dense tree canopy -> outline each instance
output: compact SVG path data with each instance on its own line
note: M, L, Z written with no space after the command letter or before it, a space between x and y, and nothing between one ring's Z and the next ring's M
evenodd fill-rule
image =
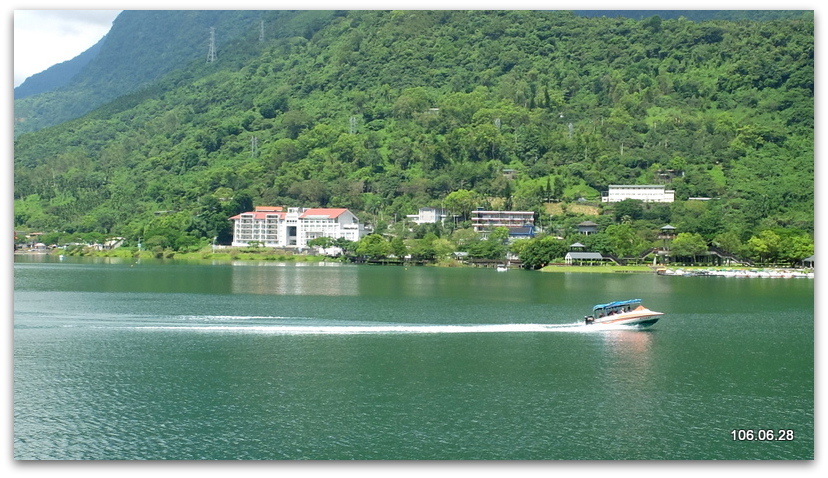
M677 193L673 205L621 204L598 210L602 231L589 246L626 255L643 254L655 239L647 234L668 223L709 243L747 244L758 258L772 254L749 240L771 230L799 231L809 237L814 231L814 26L812 17L765 21L706 21L580 17L562 11L353 11L309 18L301 34L260 39L252 33L224 49L216 62L175 72L144 90L119 99L79 119L15 139L15 226L51 232L112 234L186 250L211 241L229 242L228 217L257 205L346 207L379 228L427 206L448 208L463 223L475 207L535 210L539 224L550 231L571 232L580 202L596 204L609 184L666 184ZM476 254L493 256L494 243L465 246ZM559 202L565 209L550 218L547 206ZM417 253L429 255L428 244L418 244Z

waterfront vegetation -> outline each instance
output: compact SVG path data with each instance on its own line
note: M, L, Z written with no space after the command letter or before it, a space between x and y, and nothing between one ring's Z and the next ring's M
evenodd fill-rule
M157 256L199 254L213 243L230 244L230 217L259 205L347 207L375 232L354 245L352 254L376 260L410 255L417 261L450 264L454 251L479 259L500 259L511 251L530 269L561 261L572 243L634 263L650 263L653 248L669 248L671 260L692 263L708 260L710 249L758 264L795 264L814 253L814 26L812 12L776 19L744 16L737 20L586 18L567 12L352 11L300 16L282 12L262 12L267 28L293 33L275 38L243 35L224 47L215 63L200 61L159 79L151 87L117 100L79 119L15 137L14 222L16 230L51 233L59 245L76 235L119 236ZM475 208L534 211L539 236L507 244L501 236L482 238L470 232L469 213ZM677 197L673 204L600 203L600 194L611 184L665 184ZM119 42L119 58L140 58L125 39L136 29L162 40L169 33L157 17L130 14L114 26L106 41ZM417 227L402 220L422 207L447 208L456 222L442 227ZM599 233L579 237L575 225L587 219L599 224ZM668 242L658 237L665 223L676 227L677 236ZM42 106L46 98L35 96L25 101Z
M314 248L303 251L257 247L223 247L214 249L210 247L186 252L157 248L153 250L143 250L133 247L122 247L106 250L85 246L70 246L51 249L50 254L80 257L114 258L126 261L149 259L161 259L194 262L225 263L236 261L290 262L318 263L322 262L357 263L404 266L417 265L444 267L493 267L499 263L509 263L508 260L489 260L466 256L460 259L448 252L429 259L405 253L401 259L393 255L356 255L359 243L351 243L337 256L324 255ZM665 257L661 258L659 263L641 261L622 264L607 261L576 264L566 264L559 256L545 263L520 262L520 259L531 260L531 256L523 253L513 265L545 272L567 273L572 272L601 273L654 273L659 270L679 268L689 273L708 270L712 267L718 270L748 271L757 270L757 266L732 264L723 265L709 261L691 262L671 261L665 265ZM800 268L803 264L795 263L782 266ZM544 241L524 240L526 244L537 244ZM366 241L375 245L379 236L375 235L374 242Z
M252 261L313 262L332 261L337 259L322 255L310 254L302 254L283 251L276 251L270 248L224 248L213 251L210 247L197 251L181 252L168 249L141 250L133 247L124 247L108 250L98 250L93 248L80 246L63 249L55 249L50 252L51 255L62 255L82 257L96 257L117 258L126 260L139 259L171 259L193 261L235 261L239 260Z
M127 261L142 259L172 259L179 261L220 263L235 261L324 262L339 262L346 263L350 262L349 258L309 254L294 254L278 253L270 249L261 249L254 251L237 248L224 249L214 252L207 250L192 252L179 253L172 251L140 251L134 248L121 248L104 251L99 251L86 248L76 249L70 251L58 250L51 251L52 255L66 254L70 256L83 257L115 258ZM596 266L555 264L542 268L542 272L579 272L604 273L625 272L632 273L655 272L653 267L642 265L632 265L624 266L605 264ZM470 264L454 259L447 258L427 264L440 267L474 267ZM390 260L384 262L376 261L377 264L407 265L412 263L405 261Z
M540 269L552 264L563 264L568 252L593 251L601 254L605 260L580 265L605 267L611 264L618 266L643 266L670 263L688 266L705 266L731 264L800 267L804 259L814 254L814 239L806 232L781 229L766 230L743 243L732 232L715 236L712 248L700 234L682 232L668 236L660 235L655 222L643 220L634 225L627 215L616 225L609 216L595 217L607 226L595 233L587 235L578 233L574 225L575 216L531 238L510 239L508 228L499 227L486 234L477 233L470 227L453 227L449 224L414 224L402 222L389 225L386 234L370 233L356 242L322 237L311 240L306 249L287 248L277 249L255 245L238 248L209 245L198 242L178 249L164 246L164 242L151 239L138 246L110 248L100 247L105 237L99 233L69 235L56 233L39 236L39 240L68 255L136 256L134 257L272 260L306 261L333 255L345 261L393 264L412 263L457 266L467 263L481 265L512 261L528 269Z

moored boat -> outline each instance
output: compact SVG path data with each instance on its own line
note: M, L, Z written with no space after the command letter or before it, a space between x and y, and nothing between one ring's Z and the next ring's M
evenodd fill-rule
M609 324L639 327L641 328L650 326L657 322L663 313L649 310L641 304L642 299L630 299L632 300L617 301L604 304L598 304L593 307L592 315L588 315L584 317L586 325L595 324Z

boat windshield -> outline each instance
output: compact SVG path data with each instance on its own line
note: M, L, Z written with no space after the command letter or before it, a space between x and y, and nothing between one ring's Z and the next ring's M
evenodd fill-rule
M605 304L601 304L593 306L593 317L598 318L606 316L629 311L640 305L642 299L631 299L633 300L617 301Z

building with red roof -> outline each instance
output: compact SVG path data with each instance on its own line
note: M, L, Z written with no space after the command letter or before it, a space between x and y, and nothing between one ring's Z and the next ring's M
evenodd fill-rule
M364 228L355 215L345 208L285 208L273 206L257 206L254 211L242 213L230 218L234 223L232 246L243 247L256 243L266 247L293 247L300 248L307 247L308 242L319 237L342 238L352 241L358 241L364 234Z

